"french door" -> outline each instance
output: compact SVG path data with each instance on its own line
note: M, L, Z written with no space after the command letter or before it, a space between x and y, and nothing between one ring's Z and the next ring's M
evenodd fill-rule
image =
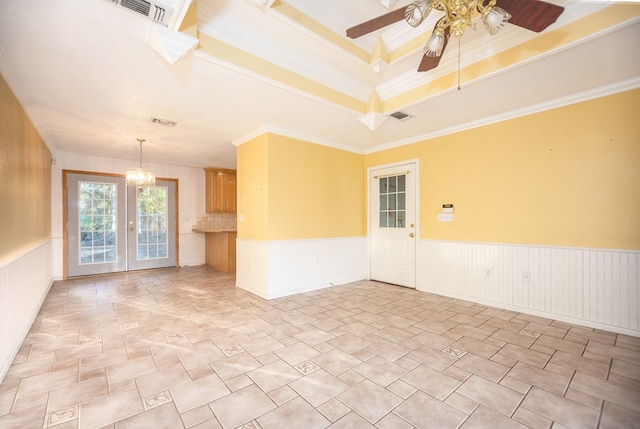
M176 182L171 180L157 180L155 186L139 188L127 186L123 177L85 173L77 173L65 172L66 177L67 239L67 277L152 268L176 266Z
M369 209L370 241L370 279L376 280L412 288L416 288L416 244L417 236L416 221L417 217L416 212L416 178L417 164L413 163L370 169L369 174L370 205Z

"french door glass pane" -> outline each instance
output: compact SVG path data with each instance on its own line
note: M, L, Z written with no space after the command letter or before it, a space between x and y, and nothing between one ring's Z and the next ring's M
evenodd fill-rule
M78 225L80 238L79 261L80 265L109 262L115 262L117 257L115 232L116 226L116 185L111 183L100 183L79 181L79 215L80 221Z
M406 175L402 175L379 178L379 198L380 202L379 207L379 227L384 228L405 228L406 182Z
M136 201L137 207L138 228L137 235L137 260L143 260L161 258L167 258L168 252L168 188L164 186L148 187L138 188Z

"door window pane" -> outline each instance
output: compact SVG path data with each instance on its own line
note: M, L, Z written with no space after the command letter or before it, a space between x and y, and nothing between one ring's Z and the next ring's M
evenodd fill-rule
M397 184L397 178L395 176L389 177L388 176L389 188L388 193L393 193L397 192L397 187L396 182Z
M389 212L391 212L397 209L396 204L396 194L391 194L387 197L389 198L388 207Z
M397 226L396 221L396 215L395 211L388 211L387 214L387 226L391 228L395 228Z
M406 208L406 204L405 197L406 197L405 193L399 193L398 195L397 206L398 210L405 210Z
M406 215L405 211L400 211L400 209L397 213L397 227L402 228L406 227L405 226L405 215Z
M115 241L116 218L115 214L116 198L116 185L111 183L84 182L80 180L79 187L78 209L80 222L78 226L80 265L110 262L115 262L117 257L115 250Z
M387 227L387 216L386 211L384 212L380 212L379 221L379 227L383 228Z
M380 195L380 210L387 210L387 196L386 194L384 195Z
M406 204L406 174L385 177L379 179L379 198L380 202L379 207L379 227L384 228L405 228Z
M138 188L136 201L137 207L137 260L143 260L161 258L167 258L168 252L168 188L164 186L148 187Z
M381 178L379 184L380 182L380 194L387 194L388 192L388 181L386 177L385 178Z

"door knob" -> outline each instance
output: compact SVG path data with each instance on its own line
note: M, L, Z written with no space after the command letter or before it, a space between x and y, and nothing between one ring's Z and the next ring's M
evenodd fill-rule
M414 233L410 233L409 235L412 239L414 237Z
M134 227L133 226L129 226L128 229L130 231L134 231Z

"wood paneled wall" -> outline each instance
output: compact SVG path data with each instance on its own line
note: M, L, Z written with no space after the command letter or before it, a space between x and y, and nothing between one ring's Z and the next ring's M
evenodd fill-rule
M0 257L0 267L10 262L41 243L51 239L51 172L52 156L37 131L3 78L0 78Z

